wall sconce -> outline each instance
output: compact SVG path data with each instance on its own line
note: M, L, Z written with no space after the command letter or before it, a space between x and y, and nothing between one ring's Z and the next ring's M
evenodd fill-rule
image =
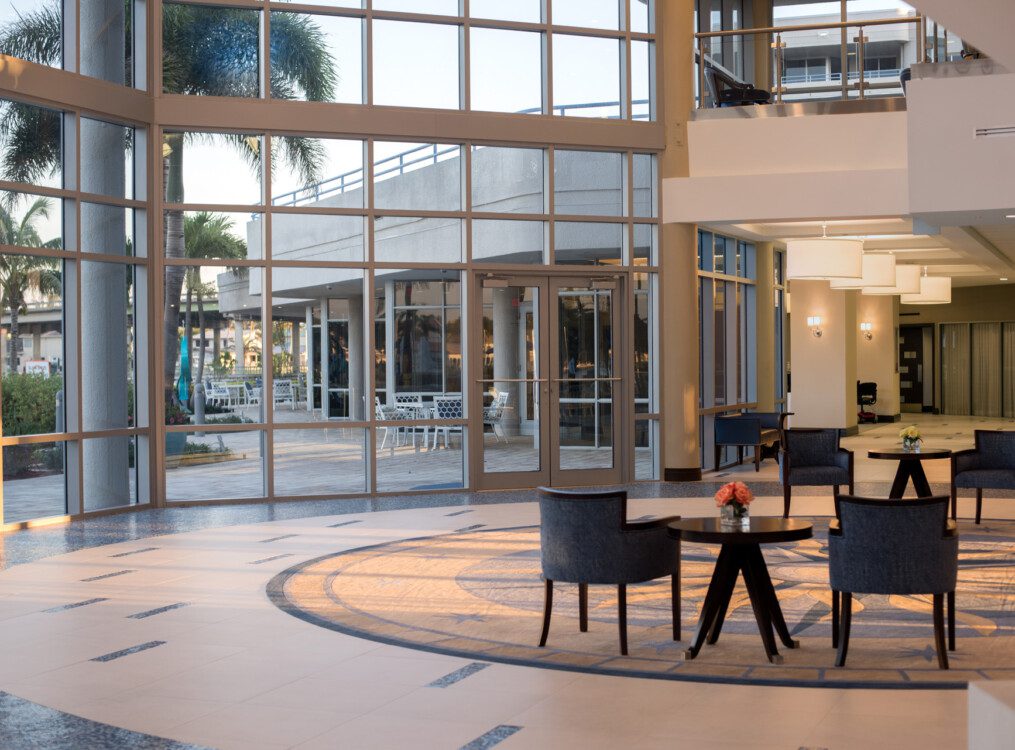
M820 338L822 335L822 331L820 327L821 323L821 319L820 316L811 316L807 318L807 324L814 336Z
M864 338L868 341L870 341L873 339L872 326L872 322L862 322L858 325L860 329L863 333Z

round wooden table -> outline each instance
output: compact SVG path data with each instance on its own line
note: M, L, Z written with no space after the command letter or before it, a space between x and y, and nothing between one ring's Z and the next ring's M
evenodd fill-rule
M711 544L721 544L721 548L690 647L685 652L685 658L694 659L704 643L715 644L718 640L738 576L742 572L767 656L771 663L781 663L772 628L786 647L797 648L800 644L791 638L760 548L761 544L803 540L813 536L812 524L795 519L772 517L750 517L750 528L723 528L718 517L684 519L668 524L669 535L684 541Z
M932 497L932 492L921 462L924 459L949 459L953 451L949 449L925 449L918 451L908 451L901 448L882 450L868 450L868 458L899 461L899 466L889 495L889 499L902 499L908 483L911 477L917 497Z

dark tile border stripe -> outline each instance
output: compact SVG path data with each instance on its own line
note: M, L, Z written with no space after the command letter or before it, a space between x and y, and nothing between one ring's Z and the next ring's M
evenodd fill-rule
M490 666L489 663L474 661L461 668L439 678L428 684L427 687L441 688L445 688L458 682Z
M293 553L285 553L253 561L248 564L255 565L261 564L280 559L287 557L293 556Z
M509 725L501 724L463 746L460 750L486 750L493 747L513 735L522 730L523 727L515 725Z
M126 616L130 619L143 619L170 611L188 606L189 603L184 602L180 602L140 612Z
M81 582L93 582L136 572L136 570L129 569L90 577L81 580Z
M261 540L259 540L259 543L268 543L298 536L300 535L296 533L292 533Z
M468 526L464 527L454 530L458 533L470 531L485 527L487 524L475 524Z
M335 528L347 526L360 523L363 521L361 520L353 520L349 521L341 522L333 524L327 526L327 528Z
M589 674L716 684L735 684L780 687L799 687L825 689L930 690L968 690L968 682L963 680L889 683L869 680L830 680L816 681L766 678L744 679L738 676L683 674L678 671L661 673L653 671L619 670L604 666L583 666L533 661L515 657L482 655L490 662ZM439 538L442 534L431 534L358 547L306 560L276 574L266 585L266 594L274 605L291 616L326 629L374 642L438 654L474 660L478 654L460 649L424 645L338 624L307 612L292 604L285 594L285 585L289 578L320 562L344 555L382 548L393 543L420 542ZM531 525L477 529L476 534L536 528Z
M90 659L94 662L108 662L130 655L151 649L165 644L165 641L157 640L148 642L106 654Z
M109 599L102 596L81 601L57 606L43 610L44 613L54 613L74 609L96 603L106 601Z
M451 513L445 514L446 517L451 517L466 514L474 511L471 509L467 509L465 510L456 511Z
M146 552L154 551L160 549L157 547L146 547L135 550L127 551L110 555L111 558L117 558L129 556Z

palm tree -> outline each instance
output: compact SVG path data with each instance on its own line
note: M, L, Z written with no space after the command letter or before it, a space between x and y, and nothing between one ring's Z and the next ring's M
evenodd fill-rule
M216 96L258 96L259 20L256 12L246 9L174 4L163 4L163 79L166 92ZM276 99L294 99L300 96L312 101L329 101L338 79L323 33L310 15L272 11L270 49L271 68L270 95ZM10 102L0 114L0 173L6 179L29 182L56 171L60 163L60 114L29 105ZM0 52L43 64L56 64L61 54L62 26L59 0L37 11L26 13L0 30ZM167 399L174 400L173 378L180 345L178 332L179 304L187 269L168 265L165 276L164 341L163 363ZM318 181L324 157L322 145L312 138L274 138L279 147L278 158L299 174L305 185ZM201 134L167 133L163 147L163 182L167 204L183 203L183 160L185 140ZM183 211L166 210L163 241L167 258L186 258ZM260 168L259 138L235 134L221 136L256 169Z
M184 240L186 257L192 259L235 259L245 257L246 243L231 233L234 221L226 215L207 212L199 212L184 218ZM213 285L202 282L200 267L188 267L186 271L186 307L184 329L184 341L188 340L191 332L192 302L196 295L198 314L199 345L197 382L203 382L206 343L205 336L206 329L204 299L215 292Z
M16 372L21 349L19 315L26 309L28 297L34 293L42 296L59 294L61 290L61 275L55 260L37 256L0 253L0 304L10 313L10 339L8 345L8 367L11 372ZM20 219L16 219L6 207L0 207L0 244L24 247L60 248L62 243L60 238L42 242L36 225L39 220L48 218L50 202L44 198L37 198Z

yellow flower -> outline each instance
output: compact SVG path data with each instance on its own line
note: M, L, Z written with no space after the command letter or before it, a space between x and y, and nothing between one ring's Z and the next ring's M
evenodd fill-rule
M916 425L912 425L900 431L899 436L900 438L905 439L915 440L920 438L920 434Z

